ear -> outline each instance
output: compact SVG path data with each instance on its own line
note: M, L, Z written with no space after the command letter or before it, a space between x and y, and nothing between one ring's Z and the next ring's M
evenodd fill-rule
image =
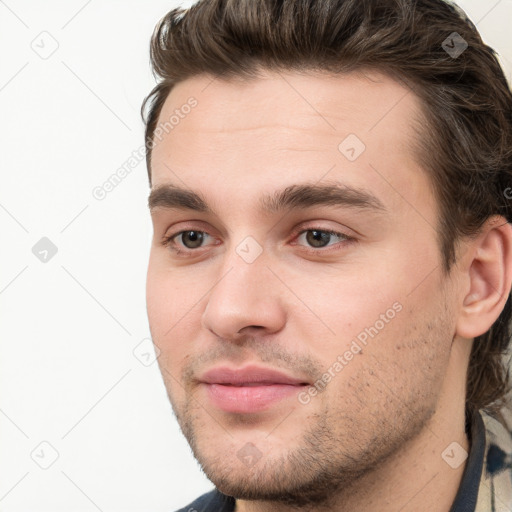
M512 278L512 227L503 216L493 216L487 220L478 236L468 242L468 250L464 258L465 262L464 267L467 286L456 327L456 334L462 337L470 339L486 333L502 312L511 290Z

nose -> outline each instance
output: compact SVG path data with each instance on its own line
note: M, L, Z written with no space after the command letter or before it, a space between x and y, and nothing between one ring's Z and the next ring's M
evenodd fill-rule
M286 320L285 308L279 295L280 283L267 266L269 263L263 254L252 263L248 263L235 253L223 267L218 279L212 289L207 301L202 317L202 326L222 339L234 341L247 336L262 336L277 332L283 328Z

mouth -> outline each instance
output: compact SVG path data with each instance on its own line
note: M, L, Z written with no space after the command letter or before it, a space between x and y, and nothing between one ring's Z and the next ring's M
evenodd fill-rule
M298 394L302 389L310 384L303 379L289 376L273 369L252 366L239 369L233 369L226 367L220 367L214 368L205 373L200 379L201 385L205 388L208 399L212 405L226 412L237 413L253 413L267 410L284 400Z
M248 383L243 385L217 384L205 384L208 397L210 401L213 405L226 412L237 413L251 413L264 411L269 409L278 403L293 396L298 394L306 385L302 384L291 385L287 384L272 384Z
M287 384L282 384L274 382L246 382L244 383L239 384L225 383L215 383L217 384L226 386L245 387L265 386L280 385L289 385ZM293 384L296 385L302 385L300 384Z

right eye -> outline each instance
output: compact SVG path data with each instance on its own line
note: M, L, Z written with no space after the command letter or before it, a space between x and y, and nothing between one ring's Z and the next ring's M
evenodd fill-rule
M200 248L205 245L202 243L213 237L211 237L207 232L196 230L185 230L165 236L162 242L162 244L179 254L185 252Z

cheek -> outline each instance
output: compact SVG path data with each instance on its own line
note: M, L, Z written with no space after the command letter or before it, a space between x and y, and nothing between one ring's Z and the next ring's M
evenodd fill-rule
M172 319L175 307L175 295L170 288L170 278L156 270L150 263L148 271L146 286L146 300L148 317L153 337L159 339L172 325Z
M168 352L179 350L182 344L171 341L176 341L187 317L184 309L186 301L182 293L176 293L177 288L176 283L171 274L168 270L159 270L151 261L148 270L146 286L146 299L148 319L153 341L158 347L161 352L160 359L168 359Z
M346 270L342 268L332 270L329 274L319 272L315 277L310 272L307 280L299 275L290 278L290 282L299 287L301 300L306 308L305 315L294 313L297 320L312 327L322 328L334 340L344 340L356 335L379 320L381 315L387 315L386 320L394 318L401 307L403 296L403 287L398 279L393 279L390 273L377 272L375 268L356 270L352 267ZM295 297L294 303L302 308Z
M377 360L391 368L406 370L413 361L432 358L435 343L440 343L439 332L425 332L435 320L444 306L437 272L432 272L436 264L434 258L417 259L406 257L406 250L393 253L370 264L368 260L364 264L347 267L332 268L329 272L308 273L308 277L290 276L290 282L300 286L307 310L295 300L294 305L301 307L290 318L295 318L305 342L311 340L308 347L316 358L328 369L341 357L342 372L347 379L358 374L362 366L379 367ZM292 303L288 306L293 310ZM428 339L428 345L423 344Z
M200 280L189 273L185 278L179 268L172 268L167 261L165 253L159 250L152 253L149 261L146 284L146 302L149 321L151 326L160 337L172 328L173 332L178 324L182 325L180 319L185 319L201 296Z

